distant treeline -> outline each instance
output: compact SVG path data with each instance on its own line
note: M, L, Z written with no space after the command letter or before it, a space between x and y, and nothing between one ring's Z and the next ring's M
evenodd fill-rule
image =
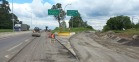
M9 1L3 1L3 4L0 4L0 29L12 29L13 27L13 22L12 19L13 21L12 14L12 13L10 13L11 10L9 6L10 6L8 2ZM17 16L14 14L13 14L14 20L14 24L19 24L17 23L22 24L22 21L19 21ZM28 24L28 26L29 26L29 25Z

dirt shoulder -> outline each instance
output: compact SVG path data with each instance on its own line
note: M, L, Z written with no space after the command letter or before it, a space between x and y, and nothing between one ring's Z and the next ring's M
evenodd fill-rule
M134 58L139 59L139 51L138 53L139 49L139 40L137 39L135 40L134 38L133 40L131 36L135 35L135 32L134 34L122 33L114 33L110 34L106 33L108 34L104 33L97 33L96 35L98 36L92 36L91 39L92 37L95 41L104 46L117 52L117 53L121 53L129 56Z
M98 37L95 33L87 32L83 32L78 34L77 34L71 37L70 40L71 45L76 54L80 61L81 62L139 62L139 59L135 58L129 56L124 53L121 53L120 50L123 50L119 48L121 47L120 46L118 47L115 46L119 43L116 44L116 42L110 42L109 39L104 39L100 37ZM132 50L134 49L130 49L128 50ZM110 47L109 45L110 43ZM118 51L116 51L117 49ZM136 54L138 54L137 52Z

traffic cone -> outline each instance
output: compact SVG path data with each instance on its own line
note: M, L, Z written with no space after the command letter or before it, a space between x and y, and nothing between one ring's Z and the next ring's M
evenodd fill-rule
M48 36L48 31L46 31L46 32Z
M51 33L49 33L49 38L51 38Z

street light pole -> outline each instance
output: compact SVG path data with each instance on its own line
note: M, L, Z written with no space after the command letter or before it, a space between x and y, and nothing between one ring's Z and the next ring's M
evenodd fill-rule
M31 13L31 22L30 29L33 29L32 24L32 11L27 11Z
M64 13L65 11L66 6L70 5L72 4L67 4L64 9ZM73 24L73 21L72 22ZM73 25L72 26L73 28Z
M13 24L13 33L14 31L14 21L13 10L13 0L12 1L12 12Z
M32 23L32 11L31 13L31 26L33 30Z
M66 6L67 6L72 4L68 4L65 6L64 11L65 11Z

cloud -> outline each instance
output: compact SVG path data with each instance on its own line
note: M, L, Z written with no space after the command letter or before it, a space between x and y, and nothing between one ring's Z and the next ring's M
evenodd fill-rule
M94 27L95 26L97 30L99 26L102 30L102 28L106 23L109 18L112 17L119 15L125 15L130 17L135 16L137 18L139 18L139 7L138 9L139 5L139 3L138 5L139 0L53 0L53 3L60 3L62 4L62 8L66 10L78 10L79 13L80 11L83 20L86 21L88 21L88 24ZM38 20L38 24L42 25L46 25L45 24L52 27L57 27L59 26L57 20L54 19L53 16L46 15L48 14L48 9L50 9L51 8L53 4L51 4L45 0L33 0L32 3L28 3L20 4L14 3L14 12L20 19L21 20L26 23L31 24L31 11L32 13L32 20L35 21L36 19ZM67 16L65 20L68 26L68 21L70 18L70 16ZM138 19L134 19L134 23L137 23L138 21ZM70 5L66 6L67 4L72 4ZM11 7L12 7L11 3L10 6ZM32 23L36 24L34 22ZM100 26L101 24L101 28Z
M48 13L48 9L49 9L53 6L47 2L43 5L41 1L43 0L32 0L34 1L30 4L31 10L35 15L37 17L42 17L49 16L47 15Z

